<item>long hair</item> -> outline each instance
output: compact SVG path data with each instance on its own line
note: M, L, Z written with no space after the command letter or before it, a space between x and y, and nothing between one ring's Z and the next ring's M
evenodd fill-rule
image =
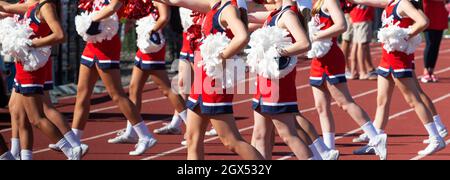
M317 0L313 7L312 12L311 11L312 15L316 15L317 14L321 11L321 7L323 6L325 0Z
M410 1L416 9L424 11L423 10L423 0L410 0Z
M38 8L40 9L44 4L49 3L54 4L55 8L56 8L55 10L58 18L61 18L61 4L60 0L48 0L44 1L42 4L41 2Z

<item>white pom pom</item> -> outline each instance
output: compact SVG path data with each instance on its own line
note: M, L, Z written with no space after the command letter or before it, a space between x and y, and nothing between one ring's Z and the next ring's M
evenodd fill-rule
M158 44L153 43L150 39L150 34L153 28L156 23L156 21L152 15L142 18L136 22L137 26L136 28L137 38L137 45L140 50L144 53L148 54L150 53L154 53L159 51L164 47L165 43L165 39L161 31L157 32L161 38L161 42L162 43Z
M92 17L99 12L94 12L90 13L88 12L84 12L75 17L75 21L76 29L78 33L83 39L84 41L92 43L99 43L105 40L110 40L118 33L119 27L119 20L117 14L115 14L105 19L104 19L100 22L99 29L101 32L100 34L92 36L87 34L86 32L90 26L92 22Z
M321 58L327 54L331 48L331 47L333 44L332 40L333 39L330 38L326 39L316 40L312 42L311 49L307 54L308 58ZM320 30L323 25L319 25L314 21L310 21L308 24L309 30L309 34L311 42L313 38L313 35L320 31Z
M292 71L295 67L297 63L297 58L292 56L289 66L281 70L279 68L279 60L280 56L277 50L279 48L284 48L288 46L292 45L292 39L288 37L289 33L285 30L277 27L264 27L266 28L261 28L252 33L251 38L249 43L250 49L246 50L247 55L247 63L250 68L250 71L266 78L273 79L279 79L284 77Z
M32 44L30 37L34 34L32 29L29 26L30 21L25 21L22 23L18 23L12 18L7 18L0 21L0 42L2 45L2 55L10 55L14 57L24 65L24 71L34 71L39 69L45 65L49 59L51 52L51 47L33 48L29 46Z
M402 28L396 25L391 25L387 27L385 27L380 29L378 36L379 42L383 43L383 47L388 53L396 51L401 52L403 52L409 55L410 54L414 53L416 49L420 44L422 42L422 38L418 35L407 40L409 38L409 34L410 28Z
M193 17L191 16L192 14L192 10L184 8L180 8L179 10L180 14L181 22L184 32L186 32L189 28L190 27L193 25Z
M237 76L234 76L235 72L235 67L245 67L245 64L243 60L236 56L232 58L227 60L227 68L223 71L222 59L219 58L220 54L229 44L231 40L227 37L225 33L215 33L217 34L210 35L203 40L200 49L202 57L202 61L198 65L199 67L203 67L208 77L217 80L222 80L222 88L228 88L233 87L235 82L239 82L243 77L238 74ZM225 78L225 81L222 79Z

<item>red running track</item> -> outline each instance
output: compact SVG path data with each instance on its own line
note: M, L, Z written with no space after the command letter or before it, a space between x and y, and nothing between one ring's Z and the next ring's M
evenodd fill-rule
M125 160L153 159L164 160L186 159L186 148L181 145L182 135L173 135L155 136L159 141L157 145L142 156L138 157L128 156L128 152L132 150L134 145L115 145L107 143L107 139L114 137L117 131L125 127L125 119L116 106L112 103L107 94L98 94L92 97L92 104L89 122L85 131L83 142L90 146L90 152L84 158L88 160L94 160L98 159ZM420 142L427 137L427 133L412 109L404 101L400 93L396 90L393 97L399 97L392 102L390 122L387 132L389 136L388 143L389 160L400 159L406 160L413 159L445 159L450 160L450 147L432 156L424 157L418 157L417 152L427 146ZM425 91L434 101L445 124L450 125L446 117L450 117L449 107L450 101L450 40L443 40L436 72L442 80L438 83L432 84L421 84ZM363 145L350 141L360 133L357 126L350 117L333 104L333 112L335 116L337 131L337 147L341 152L341 160L376 160L377 156L357 156L351 154L353 150ZM154 85L150 83L145 88L143 96L144 102L142 110L143 117L151 130L160 127L172 117L173 109L168 102ZM299 62L297 77L298 97L301 105L301 109L305 116L310 119L320 132L320 126L318 116L315 109L311 88L308 84L309 70L309 62ZM374 118L376 107L376 81L349 81L350 90L356 101ZM251 139L252 125L251 95L238 95L234 98L236 103L234 107L238 126L245 139L249 141ZM225 149L217 137L207 137L205 151L207 159L232 160L240 157ZM63 154L51 151L47 147L50 141L39 132L35 130L34 159L64 159ZM273 154L273 159L295 159L288 148L278 137ZM60 100L57 108L67 116L71 120L75 101L73 97ZM422 74L423 62L423 46L416 52L417 71L418 75ZM0 121L2 129L0 131L5 138L9 140L11 133L8 122ZM378 45L373 45L372 54L375 65L379 62L381 51ZM0 113L8 113L1 110Z

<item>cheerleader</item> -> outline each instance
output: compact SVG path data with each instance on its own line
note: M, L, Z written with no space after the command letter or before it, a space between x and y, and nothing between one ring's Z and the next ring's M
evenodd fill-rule
M310 43L307 38L305 30L302 27L297 15L297 9L293 4L291 0L275 0L278 9L272 12L265 23L265 27L277 27L288 30L290 36L295 43L290 46L277 50L280 56L279 63L281 71L288 66L295 66L285 77L278 79L271 79L258 75L257 80L257 93L253 100L253 105L255 122L262 121L265 125L264 129L258 129L261 127L255 126L254 132L261 132L262 135L267 134L266 138L256 138L256 147L266 158L270 156L271 152L263 150L272 148L264 148L267 144L271 146L271 137L274 126L278 131L279 135L290 148L298 158L304 160L313 158L312 153L307 146L299 137L296 131L296 121L294 113L299 113L296 96L295 80L296 74L295 68L296 64L291 64L290 61L294 61L297 55L308 51L310 47ZM263 92L264 89L270 89L269 92ZM293 11L293 7L295 7L295 12ZM270 87L264 87L265 84ZM271 133L263 133L267 131Z
M204 138L208 122L211 122L222 142L228 149L238 154L244 159L262 160L263 158L260 153L243 139L238 130L233 113L232 103L233 99L233 94L229 94L226 89L219 89L215 86L215 82L221 82L214 80L208 76L203 68L197 65L203 61L200 52L195 54L195 79L187 105L189 109L188 116L187 131L188 159L192 160L197 159L204 159ZM219 58L225 61L233 57L247 45L249 38L245 25L241 20L237 8L231 5L231 1L227 0L211 0L207 1L199 0L156 0L167 4L180 6L201 12L206 13L202 29L202 34L206 37L220 33L226 33L231 40L229 46L220 53Z
M16 62L17 75L16 73L14 88L15 92L12 101L14 103L13 110L22 109L17 111L19 117L23 117L28 118L31 124L42 131L55 143L58 148L62 150L67 157L72 160L77 160L81 159L82 153L82 149L78 141L75 146L69 143L69 139L76 141L73 134L69 137L64 137L54 124L49 121L45 115L44 110L45 98L43 95L45 84L47 77L46 72L51 71L51 60L48 60L44 66L33 71L25 70L26 66L20 61ZM22 4L13 5L2 2L0 4L0 11L15 14L25 14L23 19L20 23L30 22L29 26L33 31L31 48L39 48L58 44L63 42L65 37L64 33L57 17L56 10L58 2L49 0L41 0L39 1L32 1ZM25 153L22 149L21 156L24 155L26 159L31 159L31 149ZM24 141L31 147L32 136L24 136ZM27 128L28 134L32 135L31 128ZM66 132L66 135L71 134Z
M113 101L119 108L131 124L139 139L135 150L128 154L134 156L140 155L155 145L157 141L152 135L143 121L136 106L126 95L121 85L120 71L119 67L120 61L121 42L118 33L111 39L96 43L88 42L83 53L81 63L79 74L77 95L72 128L76 135L81 138L89 115L90 107L90 98L95 84L100 77ZM121 7L124 1L120 0L93 0L93 9L98 13L91 18L92 22L85 34L93 36L100 34L102 32L99 27L102 20L106 19L114 15Z
M410 106L415 110L419 118L425 127L429 135L429 139L425 141L430 144L425 149L418 152L419 155L430 155L444 149L446 145L444 139L440 136L445 136L446 132L445 128L440 121L439 115L433 122L433 116L436 112L431 112L434 108L431 101L423 92L413 71L414 67L414 53L410 54L396 50L388 53L383 43L383 52L381 61L378 70L379 77L378 80L378 88L377 109L375 121L376 127L380 129L379 131L383 132L387 125L389 114L390 103L392 98L392 94L395 86L397 86ZM428 24L428 20L422 11L418 10L417 7L421 7L421 1L397 0L350 0L356 3L371 6L385 8L382 16L383 28L387 28L391 26L397 26L401 28L410 28L408 35L409 39L416 37L421 32L427 28ZM356 151L356 154L365 152L370 153L372 148L366 146ZM437 126L440 127L441 133L438 129Z
M11 153L8 149L2 135L0 133L0 160L15 160L14 156Z
M345 74L345 58L337 43L337 36L346 31L346 25L343 12L340 7L345 1L327 0L318 0L315 5L312 11L314 19L314 23L320 30L312 33L312 42L326 47L326 42L331 40L331 44L328 51L322 52L318 52L313 48L313 53L309 56L313 57L311 68L310 84L312 85L316 106L321 122L324 141L328 148L335 149L335 129L333 116L331 112L331 98L334 98L339 106L351 116L355 121L369 136L370 144L375 150L377 154L382 160L386 159L386 135L378 133L373 125L370 121L368 114L357 105L351 96L346 83Z

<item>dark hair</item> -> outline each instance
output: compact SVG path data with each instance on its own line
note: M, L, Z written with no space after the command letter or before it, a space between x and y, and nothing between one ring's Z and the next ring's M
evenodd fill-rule
M421 10L423 10L423 0L410 0L410 1L416 9Z
M41 3L40 3L38 8L40 9L41 7L47 3L51 3L55 5L57 17L60 18L61 18L61 4L60 0L47 0L45 1Z

